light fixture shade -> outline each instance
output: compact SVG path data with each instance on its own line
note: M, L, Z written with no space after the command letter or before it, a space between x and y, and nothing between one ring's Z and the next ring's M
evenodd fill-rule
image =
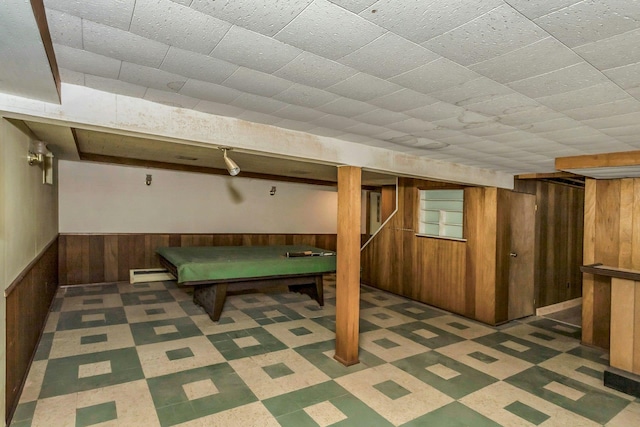
M33 152L36 154L45 155L49 153L48 149L47 148L47 144L43 141L34 141L33 144Z
M224 156L224 160L226 167L228 171L231 176L235 176L239 174L240 173L240 169L238 165L231 159L227 156L227 150L223 149Z

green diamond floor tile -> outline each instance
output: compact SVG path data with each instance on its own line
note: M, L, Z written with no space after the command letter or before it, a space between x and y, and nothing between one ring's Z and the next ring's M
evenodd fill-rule
M91 296L94 295L117 294L119 292L117 284L112 283L110 284L97 285L83 286L71 286L65 287L65 297Z
M261 368L273 379L284 377L290 375L294 373L290 368L283 363L276 363L276 364L265 366Z
M385 307L387 309L391 310L408 317L413 318L417 320L424 320L436 317L442 316L444 313L424 305L412 302L397 304Z
M154 378L146 379L162 426L166 426L185 422L257 401L256 397L242 380L226 362L221 364L213 365ZM196 390L194 395L189 394L190 385Z
M458 399L477 391L497 381L497 379L474 369L465 364L438 353L437 351L431 351L393 362L392 364L442 392L453 398Z
M80 340L81 345L93 344L102 342L106 342L108 339L107 334L97 334L95 335L89 335L81 337L81 342Z
M390 399L395 400L407 395L411 393L411 392L397 383L391 380L386 381L373 385L373 389L374 388L382 393Z
M496 362L498 359L484 353L477 351L469 354L467 355L469 356L484 363L489 364Z
M76 427L85 427L117 419L116 403L113 401L76 409Z
M335 340L328 341L320 342L298 347L293 349L306 359L313 365L331 378L336 378L371 367L382 365L386 362L366 350L359 349L359 359L360 363L346 367L332 358L335 353Z
M16 408L13 415L13 422L30 421L33 417L36 407L37 401L32 401L30 402L20 403Z
M530 322L529 325L549 331L558 334L568 337L573 338L578 340L581 339L581 328L571 326L548 319L541 319Z
M268 353L268 352L282 350L288 347L263 328L259 327L241 331L235 331L228 333L214 334L207 337L226 360L233 360ZM240 346L238 339L252 337L253 345L244 346Z
M406 423L401 427L424 427L428 426L439 427L501 427L499 424L458 402L454 402L447 405Z
M38 344L34 357L34 361L44 360L48 359L50 354L53 342L54 333L43 333Z
M121 294L122 301L124 306L138 305L149 304L156 304L169 302L173 302L176 300L173 296L169 291L165 290L157 290L155 291L149 291L125 293Z
M506 410L516 415L534 425L539 425L551 417L544 413L521 402L516 401L505 407Z
M591 368L586 366L582 366L578 368L577 367L576 371L587 375L593 378L603 381L603 373L600 371Z
M607 422L628 405L628 401L590 386L537 366L535 366L504 380L508 383L520 388L559 406L592 420L603 424ZM553 382L574 392L576 396L568 396L558 393L555 388L549 388Z
M111 308L105 308L89 309L65 312L61 312L57 326L58 331L104 326L108 326L127 323L126 315L123 307L115 307Z
M121 349L49 360L46 369L39 398L44 398L89 390L136 380L144 378L143 372L135 348L126 348Z
M194 357L194 354L190 348L180 348L182 349L178 349L167 351L166 350L166 355L168 359L172 361L191 357Z
M388 328L390 330L397 333L402 336L428 348L435 349L457 343L466 340L463 338L421 321L416 322L408 323Z

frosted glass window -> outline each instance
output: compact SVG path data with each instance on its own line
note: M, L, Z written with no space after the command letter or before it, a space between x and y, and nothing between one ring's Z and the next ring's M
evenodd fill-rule
M450 190L420 190L419 234L443 237L459 238L463 238L463 222L464 190L460 189Z

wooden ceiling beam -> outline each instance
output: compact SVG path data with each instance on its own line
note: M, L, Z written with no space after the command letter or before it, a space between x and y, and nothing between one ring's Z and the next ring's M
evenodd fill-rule
M571 178L575 178L580 176L569 172L554 172L552 173L537 173L521 174L516 176L517 179L525 180L530 179L536 180L547 179L565 178L563 179Z
M615 167L636 166L640 165L640 150L634 151L607 153L588 155L561 157L555 159L555 168L559 170L592 168Z

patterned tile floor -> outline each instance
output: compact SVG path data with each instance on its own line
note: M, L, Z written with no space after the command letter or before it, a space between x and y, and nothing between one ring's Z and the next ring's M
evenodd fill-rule
M321 308L306 296L290 293L251 294L229 297L221 320L215 324L192 302L190 293L171 282L99 285L61 288L56 298L11 426L276 426L552 426L640 426L640 401L602 386L602 371L607 365L607 354L579 345L579 329L536 316L494 328L374 289L362 286L360 364L347 368L333 360L335 328L335 278L325 278L325 308Z

